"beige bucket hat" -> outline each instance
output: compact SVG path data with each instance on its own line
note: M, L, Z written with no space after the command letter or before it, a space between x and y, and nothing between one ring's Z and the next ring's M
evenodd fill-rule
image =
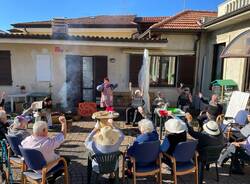
M119 139L120 135L120 132L117 130L109 126L104 126L106 127L101 128L99 132L95 135L94 139L97 144L105 146L110 145L112 145L116 144Z

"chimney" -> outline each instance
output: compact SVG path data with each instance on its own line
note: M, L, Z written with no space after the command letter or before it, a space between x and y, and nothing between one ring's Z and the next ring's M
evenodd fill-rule
M68 25L65 18L54 18L52 22L52 37L55 38L67 38L68 36Z

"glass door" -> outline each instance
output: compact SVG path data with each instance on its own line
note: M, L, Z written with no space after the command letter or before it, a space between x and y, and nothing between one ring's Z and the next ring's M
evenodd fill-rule
M94 87L93 70L93 57L82 57L82 59L83 65L82 63L83 81L83 100L86 101L93 101L94 99L94 95L93 97L94 91Z

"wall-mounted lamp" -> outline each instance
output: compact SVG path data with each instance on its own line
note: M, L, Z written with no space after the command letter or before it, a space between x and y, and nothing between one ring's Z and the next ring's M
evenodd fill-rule
M116 61L116 59L115 58L111 58L109 59L110 63L115 63Z

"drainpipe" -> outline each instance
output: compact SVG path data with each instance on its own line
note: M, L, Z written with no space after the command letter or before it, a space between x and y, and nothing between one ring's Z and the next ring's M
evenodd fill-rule
M194 47L196 58L195 78L194 81L195 81L194 86L194 92L197 93L197 83L199 82L197 82L199 78L199 74L200 60L199 62L200 58L200 51L201 39L200 40L201 35L200 32L198 35L197 33L197 39L195 41Z

